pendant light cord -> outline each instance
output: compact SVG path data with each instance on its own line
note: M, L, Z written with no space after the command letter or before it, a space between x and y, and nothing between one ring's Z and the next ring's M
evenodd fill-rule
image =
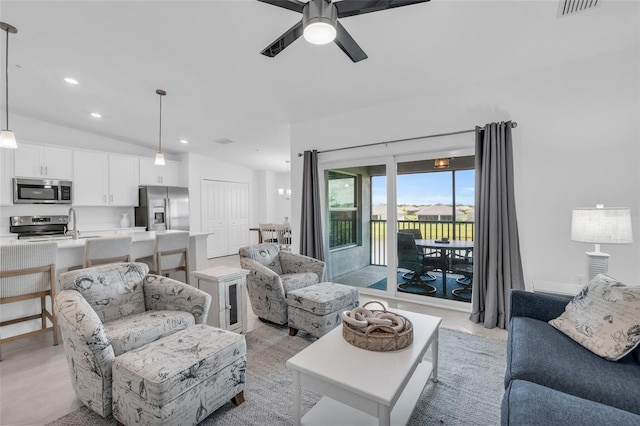
M9 94L8 87L8 60L9 54L8 56L9 40L9 30L7 27L6 32L6 46L5 53L6 51L5 70L5 101L6 123L6 130L9 130L9 119L8 98Z
M159 129L159 150L160 154L162 152L161 148L162 132L162 94L160 94L160 110Z

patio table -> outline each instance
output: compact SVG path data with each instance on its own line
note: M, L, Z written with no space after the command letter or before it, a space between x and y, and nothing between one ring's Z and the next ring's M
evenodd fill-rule
M448 266L449 264L449 256L450 252L458 250L466 250L473 249L474 245L474 241L462 240L450 240L446 243L440 240L416 239L416 246L420 248L426 248L437 249L444 264ZM443 295L446 296L446 277L447 267L442 268L442 275Z

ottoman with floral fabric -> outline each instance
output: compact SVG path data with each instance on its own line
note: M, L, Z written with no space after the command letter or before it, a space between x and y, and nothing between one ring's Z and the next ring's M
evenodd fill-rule
M120 424L129 425L141 424L150 425L194 425L204 420L207 416L230 400L239 406L244 400L246 357L246 341L243 335L205 325L196 325L116 357L113 363L113 415Z
M295 336L300 329L318 338L327 333L342 323L341 312L345 310L350 310L358 306L359 302L358 288L329 282L323 282L311 286L287 292L288 316L288 323L290 330L290 335Z

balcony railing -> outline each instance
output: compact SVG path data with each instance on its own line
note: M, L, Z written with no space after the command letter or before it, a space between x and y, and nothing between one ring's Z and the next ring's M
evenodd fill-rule
M470 222L420 221L414 221L402 220L398 222L398 230L409 229L419 229L423 239L440 239L444 237L451 239L474 241L474 222ZM387 266L386 240L387 228L387 222L384 220L370 220L371 234L371 264Z

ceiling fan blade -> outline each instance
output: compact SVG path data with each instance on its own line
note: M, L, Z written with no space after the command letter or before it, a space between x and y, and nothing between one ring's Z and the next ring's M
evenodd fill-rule
M430 0L343 0L338 2L334 2L338 14L338 18L341 18L384 10L399 7L411 5L419 3L427 2Z
M262 54L269 57L274 57L292 43L303 34L303 24L301 19L299 22L292 27L270 45L264 49L261 53Z
M276 6L294 11L301 13L306 3L296 0L257 0L262 2Z
M368 58L366 54L341 24L338 21L336 28L337 32L336 37L334 41L349 58L355 63Z

